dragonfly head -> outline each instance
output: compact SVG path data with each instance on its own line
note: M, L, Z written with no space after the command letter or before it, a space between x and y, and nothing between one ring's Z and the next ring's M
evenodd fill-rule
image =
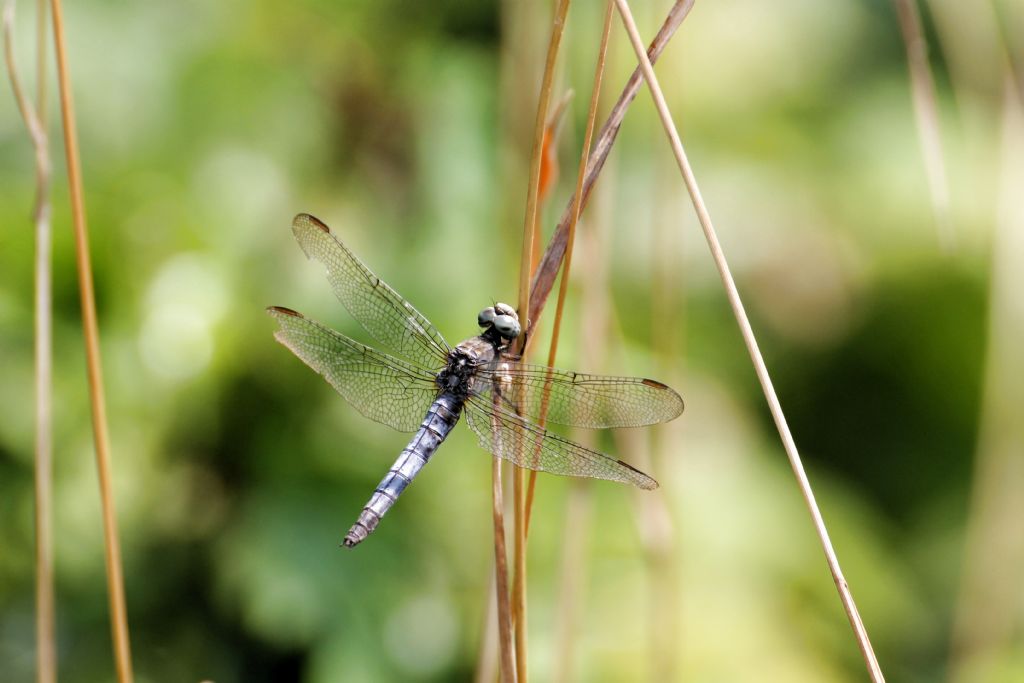
M486 330L493 329L503 340L511 342L521 334L521 326L516 312L512 307L502 303L497 303L493 306L483 309L478 316L478 325Z

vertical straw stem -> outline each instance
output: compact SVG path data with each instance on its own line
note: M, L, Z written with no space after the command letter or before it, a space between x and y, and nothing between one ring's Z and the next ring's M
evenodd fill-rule
M936 93L927 53L927 44L916 0L893 0L897 13L907 55L912 97L918 133L940 245L947 251L953 249L954 239L951 216L948 180L942 150Z
M133 680L120 548L118 539L111 469L110 449L98 335L98 329L77 138L72 93L67 58L61 0L51 0L67 170L75 239L76 257L82 313L92 418L104 531L106 568L116 669L119 683L129 683Z
M48 16L46 0L36 0L36 71L37 75L36 110L41 145L37 145L36 173L37 193L34 213L36 258L35 269L36 457L35 486L36 508L36 607L37 683L55 683L57 679L52 521L53 466L52 427L52 229L51 223L49 142L46 131L47 109L47 46Z
M552 288L566 250L568 235L568 224L574 209L574 197L563 211L558 224L532 280L526 329L531 332L536 325ZM642 70L638 66L631 75L601 128L590 155L581 201L581 205L585 206L591 191L610 153L629 106L639 91L642 80ZM692 8L695 0L677 0L669 10L663 23L648 49L647 53L652 63L656 61Z
M541 263L536 269L531 285L529 314L526 328L532 331L548 298L565 252L569 218L573 209L571 202L565 209L542 257ZM614 143L628 108L638 93L641 81L641 70L637 67L627 82L599 132L588 166L581 205L585 206L591 189L601 171ZM650 45L648 53L651 60L656 61L691 9L696 0L677 0L668 12L659 31ZM479 673L485 673L486 648L481 646Z
M645 52L636 26L626 0L615 0L618 9L643 72L696 212L754 367L819 538L830 570L871 678L875 683L882 682L884 678L846 580L843 575L836 555L778 399L711 220L651 64Z
M537 105L523 234L523 244L520 268L518 309L523 317L528 316L533 247L537 224L539 186L545 127L551 94L556 63L570 0L559 0L555 13ZM526 533L525 510L525 480L523 468L513 465L514 546L513 617L515 621L516 672L519 683L525 683L528 679L527 665L526 608ZM521 342L518 350L524 350ZM499 583L499 592L503 589Z
M503 461L496 457L492 461L492 512L494 539L496 596L499 646L500 678L501 683L516 683L514 655L512 643L511 612L508 589L508 565L505 536L504 511L501 470Z
M568 225L568 235L547 362L548 367L554 366L557 353L561 326L568 287L575 234L582 206L581 200L595 125L596 116L604 70L613 12L612 0L608 0L597 58L590 102L572 206L571 218ZM528 535L536 484L537 472L531 469L525 502L525 534ZM543 426L545 422L549 396L549 385L546 384L538 423Z
M3 19L4 56L16 103L28 130L35 154L36 195L33 213L35 246L34 281L35 435L35 488L36 664L38 683L54 683L56 679L55 611L52 539L52 343L51 208L49 197L51 171L45 121L46 92L45 45L47 17L45 0L37 1L37 95L35 107L29 102L22 89L14 58L13 43L13 25L14 5L12 0L4 6Z

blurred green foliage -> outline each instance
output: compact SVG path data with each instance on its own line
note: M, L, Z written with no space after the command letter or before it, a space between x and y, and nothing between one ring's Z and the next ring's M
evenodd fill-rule
M365 338L333 298L319 267L304 260L288 230L291 215L306 210L326 220L366 262L455 341L475 333L474 313L494 299L515 300L528 128L546 32L546 3L254 2L119 4L92 0L66 7L101 327L132 638L138 680L288 681L467 680L475 668L491 560L489 459L461 427L368 542L348 553L337 544L406 438L363 418L273 340L267 304L289 305L358 338ZM658 67L863 616L891 681L938 681L945 669L980 409L993 197L985 175L968 177L955 162L973 154L970 135L999 112L980 94L961 124L941 62L937 64L954 184L957 251L947 256L938 247L911 109L903 48L890 2L698 3ZM613 292L608 297L624 336L605 367L579 369L665 377L685 396L688 411L662 435L656 471L674 523L680 681L863 681L862 664L746 355L646 94L641 92L625 123L600 190ZM0 100L0 676L6 681L33 680L32 153L10 97ZM54 143L55 513L59 655L63 681L112 680L101 535L69 217L58 128L50 115ZM644 680L648 675L650 584L628 490L594 483L575 669L580 681ZM531 655L541 680L555 667L563 522L569 482L541 476L531 548ZM600 3L575 3L560 86L577 90L562 143L563 175L547 214L558 215L573 183L600 21ZM672 318L652 320L654 231L664 225L672 235ZM572 291L559 364L579 368L581 306ZM605 91L616 96L633 62L616 26ZM16 31L22 69L31 64L31 8L23 2ZM667 5L636 7L644 32L651 33ZM675 341L667 358L650 352L664 333ZM578 254L575 269L597 267Z

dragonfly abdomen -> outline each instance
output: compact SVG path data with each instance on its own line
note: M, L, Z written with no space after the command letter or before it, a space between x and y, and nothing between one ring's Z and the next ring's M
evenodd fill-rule
M364 540L376 527L384 515L394 504L405 488L409 485L454 427L463 408L463 399L452 393L447 392L440 395L429 408L421 426L380 483L343 541L345 547L353 547Z

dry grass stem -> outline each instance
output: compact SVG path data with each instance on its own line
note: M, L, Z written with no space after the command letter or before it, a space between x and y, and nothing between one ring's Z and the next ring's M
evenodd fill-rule
M832 545L780 404L764 362L706 206L703 200L650 61L645 52L636 26L626 0L615 0L630 40L636 53L676 159L725 289L728 298L792 467L823 548L827 562L872 680L878 682L884 679L866 631Z
M35 154L36 197L33 213L35 244L34 284L35 394L35 491L36 647L37 683L55 683L57 674L53 564L52 518L52 257L49 147L45 126L46 90L45 50L46 46L47 15L45 0L37 1L37 100L34 108L25 95L20 82L13 52L13 28L14 4L12 0L5 5L3 13L3 29L5 62L17 105L28 130Z
M532 333L552 288L566 250L568 237L568 224L574 211L574 197L563 212L558 224L532 280L529 303L528 331ZM591 152L584 183L581 206L585 206L591 191L608 157L629 106L638 92L642 81L642 73L639 67L631 75L601 129ZM656 62L671 38L688 14L696 0L677 0L670 9L660 29L648 49L648 55L652 63Z
M67 170L75 239L76 257L82 313L92 417L104 531L106 567L116 670L119 683L128 683L133 680L121 558L117 529L112 478L109 440L100 356L98 328L78 149L73 100L67 58L61 0L51 0Z
M940 244L947 251L951 250L955 242L950 209L949 183L944 161L935 86L927 55L927 44L916 0L893 0L896 8L902 35L906 49L913 102L918 132Z
M555 12L537 106L524 223L520 269L518 310L523 318L529 309L530 287L534 238L538 230L538 215L541 169L545 130L556 65L570 0L559 0ZM525 509L525 469L513 465L514 554L513 615L515 630L516 673L519 683L525 683L528 679L526 622L526 532ZM517 349L522 353L525 339L521 336ZM503 589L499 583L499 592Z
M504 508L501 471L503 461L496 457L492 461L492 508L495 560L495 595L496 595L500 669L502 683L516 683L514 652L512 639L511 610L508 589L508 565L505 535Z
M572 204L573 208L568 226L568 236L547 362L547 366L554 366L556 359L565 302L568 287L575 234L582 205L580 198L582 194L593 136L610 32L613 5L608 0L606 7L603 28L596 61L595 72L580 160L578 167L577 180ZM536 483L537 472L533 469L530 473L525 502L525 533L528 534ZM544 391L539 420L541 427L545 424L548 405L548 391Z
M553 110L548 118L544 131L541 155L541 166L538 181L538 209L535 215L533 230L530 272L534 272L539 263L542 254L541 219L543 208L557 182L559 171L557 152L557 148L565 112L575 93L571 89L566 91L555 105Z

